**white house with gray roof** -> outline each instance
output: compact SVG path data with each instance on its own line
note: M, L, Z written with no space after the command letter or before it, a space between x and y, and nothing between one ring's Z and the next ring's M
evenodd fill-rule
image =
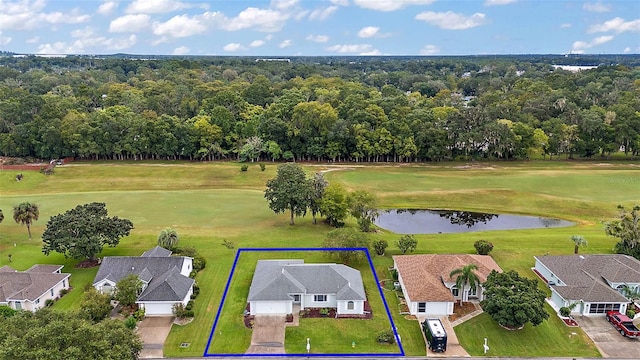
M60 272L64 265L35 265L25 271L18 271L7 265L0 267L0 305L5 305L17 310L22 310L35 311L45 306L48 299L54 300L60 296L61 290L68 290L70 286L69 282L70 278L70 274Z
M137 275L143 283L143 288L136 302L140 308L145 309L145 316L163 316L172 315L174 305L181 303L186 306L192 295L194 280L188 276L193 269L192 258L183 256L171 256L171 251L156 246L139 257L104 257L93 283L94 288L103 293L110 293L114 291L118 281L131 274Z
M257 264L249 292L248 301L251 315L266 314L289 314L293 313L294 304L300 305L300 311L309 308L336 308L337 315L363 315L365 311L365 306L366 297L360 271L341 264L326 263L318 264L305 264L303 260L259 260Z
M599 254L597 255L536 256L534 270L548 285L551 290L551 305L557 310L562 307L569 307L575 303L572 313L576 315L601 315L611 310L615 310L625 313L630 300L623 295L624 286L640 291L640 261L630 256L618 254Z

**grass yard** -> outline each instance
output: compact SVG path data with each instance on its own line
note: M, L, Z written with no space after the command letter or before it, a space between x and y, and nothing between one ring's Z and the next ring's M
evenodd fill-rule
M378 333L391 327L389 320L368 262L366 260L351 266L361 271L366 293L375 318L369 320L351 319L333 319L301 318L299 327L286 327L285 351L289 354L306 354L306 338L312 338L314 353L338 353L343 354L366 353L400 353L398 346L379 345L374 338ZM317 263L336 262L322 251L308 251L302 252L292 251L262 252L246 250L240 254L220 317L207 354L242 354L247 350L251 339L251 330L245 327L242 314L246 307L246 301L257 261L261 259L303 259L307 263ZM351 346L355 340L356 348Z
M237 163L135 162L81 163L59 166L53 176L45 176L37 172L25 172L23 181L15 182L15 171L0 170L0 206L6 219L0 224L0 266L8 264L21 271L37 263L65 265L64 271L70 273L73 290L53 306L61 310L76 310L84 286L91 283L97 269L75 269L76 260L66 259L60 254L43 255L40 237L49 217L84 203L95 201L105 202L110 214L130 219L136 228L116 248L106 248L101 255L138 255L155 245L158 233L167 226L178 230L181 246L194 246L207 260L207 268L196 276L201 290L194 307L196 317L191 324L173 327L164 348L165 356L174 357L202 356L204 352L236 251L221 245L227 240L238 247L320 247L329 228L325 224L312 225L310 217L296 219L296 226L288 226L288 214L273 215L263 197L264 183L275 175L276 165L268 163L263 173L256 164L251 164L248 172L241 172ZM605 236L602 222L616 216L616 205L640 204L640 164L631 162L608 163L539 161L526 162L384 166L343 165L326 174L328 181L341 183L348 189L363 189L378 194L382 208L439 208L558 217L576 222L575 226L565 228L483 232L475 233L418 235L417 253L474 253L473 243L479 239L489 240L495 245L492 256L504 270L512 269L532 278L533 256L543 254L573 254L572 234L583 235L589 245L580 249L581 253L610 253L616 239ZM484 315L455 328L462 343L472 355L477 355L484 337L488 337L492 356L597 356L597 352L580 331L573 337L555 315L538 327L505 333ZM253 264L242 268L234 278L233 300L227 302L219 325L222 336L234 336L228 345L212 343L213 351L243 353L252 334L235 316L244 309ZM356 340L356 350L361 353L380 345L367 343L377 335L378 324L357 339L336 333L333 326L313 323L324 319L307 319L301 328L287 331L287 351L298 352L311 331L317 350L325 340L331 353L351 351L351 342ZM424 356L425 346L418 324L399 315L397 300L393 292L384 291L407 355ZM40 219L32 225L33 239L28 239L26 229L12 221L12 207L23 201L35 202L40 207ZM385 256L372 256L379 279L387 278L386 270L392 263L391 256L399 253L394 243L400 235L382 231L371 235L372 240L386 239L390 245ZM329 167L325 165L304 165L309 174ZM192 344L186 348L178 347L183 341ZM356 225L349 219L347 226ZM305 259L315 256L306 253Z

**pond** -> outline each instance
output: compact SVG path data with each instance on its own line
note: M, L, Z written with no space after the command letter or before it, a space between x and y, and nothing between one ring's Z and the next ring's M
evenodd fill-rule
M475 212L443 210L408 209L381 210L375 222L378 227L400 234L421 234L454 233L496 230L505 230L566 227L575 223L559 219L528 216L483 213Z

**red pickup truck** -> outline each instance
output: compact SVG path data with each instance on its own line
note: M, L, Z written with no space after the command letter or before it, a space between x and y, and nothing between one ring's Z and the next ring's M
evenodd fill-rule
M640 337L640 330L633 324L633 320L621 313L617 311L607 311L606 316L607 320L619 331L621 335L631 338L635 338Z

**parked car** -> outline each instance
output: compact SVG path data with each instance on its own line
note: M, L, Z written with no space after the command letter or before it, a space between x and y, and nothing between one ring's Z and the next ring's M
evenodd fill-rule
M621 313L617 311L607 311L606 316L607 320L619 331L621 335L631 338L635 338L640 337L640 329L634 325L633 320Z

